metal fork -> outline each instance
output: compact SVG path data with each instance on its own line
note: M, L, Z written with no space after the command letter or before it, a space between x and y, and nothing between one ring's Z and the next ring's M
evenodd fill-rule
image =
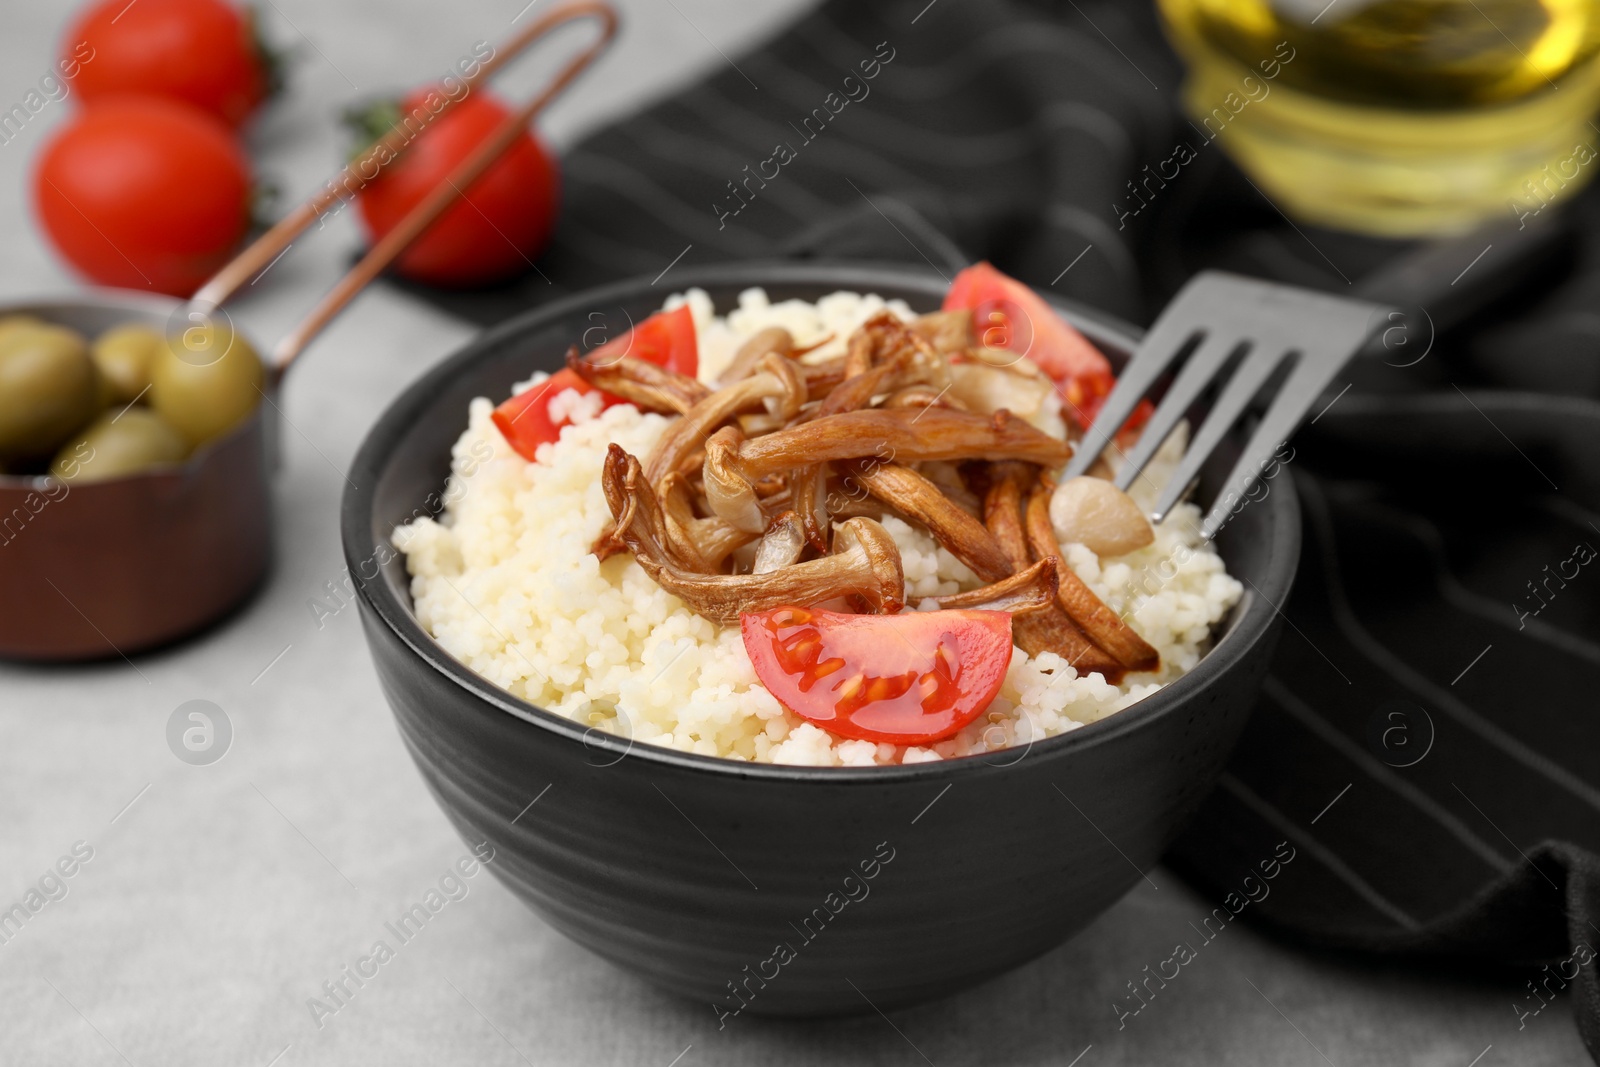
M1263 387L1288 360L1294 361L1200 529L1203 537L1210 540L1331 381L1386 318L1389 307L1218 272L1201 272L1181 290L1145 335L1067 467L1066 478L1085 473L1154 384L1187 350L1191 353L1115 475L1115 484L1126 491L1188 410L1236 356L1238 360L1150 514L1157 523L1177 504L1204 464Z

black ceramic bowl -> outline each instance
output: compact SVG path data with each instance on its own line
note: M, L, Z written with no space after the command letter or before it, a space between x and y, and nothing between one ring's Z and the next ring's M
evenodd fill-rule
M425 781L467 842L494 844L492 870L542 918L579 943L656 984L703 1002L726 1023L735 1013L811 1016L895 1008L953 993L1036 957L1078 931L1127 891L1159 857L1212 786L1254 701L1278 630L1276 608L1289 594L1299 548L1298 505L1287 479L1238 514L1219 540L1220 552L1247 589L1215 647L1190 674L1127 711L1028 748L931 764L855 769L755 765L681 753L603 734L517 699L468 670L435 643L414 618L404 565L386 548L392 528L436 503L472 397L500 398L536 367L552 368L599 316L642 318L659 306L667 291L641 280L542 307L486 333L412 385L379 419L356 459L341 515L346 559L360 582L362 619L383 689ZM937 308L945 284L933 274L858 265L748 265L674 274L672 288L702 287L724 312L747 286L763 285L772 298L812 299L843 288L902 298L916 310ZM1063 312L1120 364L1134 332L1068 307ZM1233 458L1223 455L1201 485L1208 500Z

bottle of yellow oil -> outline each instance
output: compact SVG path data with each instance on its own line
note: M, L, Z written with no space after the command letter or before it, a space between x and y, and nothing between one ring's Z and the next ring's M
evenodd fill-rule
M1498 215L1525 222L1588 182L1600 164L1600 126L1593 121L1600 97L1600 0L1159 0L1169 35L1189 66L1182 99L1197 132L1223 146L1268 199L1293 217L1325 226L1384 236L1405 237L1457 233Z

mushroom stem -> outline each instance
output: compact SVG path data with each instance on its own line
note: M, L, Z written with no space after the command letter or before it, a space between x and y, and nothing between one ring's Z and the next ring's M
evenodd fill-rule
M661 480L659 495L663 509L667 541L686 559L698 558L701 565L693 569L706 573L717 573L731 553L754 539L754 535L734 528L717 517L700 518L696 515L689 487L678 473L670 472Z
M1083 674L1099 672L1114 684L1122 677L1123 667L1120 661L1095 644L1058 605L1052 610L1014 620L1013 633L1016 644L1033 657L1047 651L1057 653ZM1031 560L1024 526L1024 487L1037 479L1037 469L1025 463L1008 462L990 464L991 482L984 501L985 526L1014 571L1025 569ZM1077 577L1063 565L1059 570L1059 581Z
M828 464L818 464L791 472L789 483L791 487L794 510L798 513L806 539L819 553L826 550L829 519L829 504L827 490Z
M739 347L729 365L716 380L719 387L725 387L751 375L767 354L773 353L786 357L793 356L794 344L792 335L783 327L768 327L755 333Z
M904 606L904 578L897 546L883 527L867 518L851 518L836 529L833 555L763 574L728 575L692 573L670 558L663 544L663 513L637 459L613 443L609 448L602 476L603 488L616 521L617 533L634 553L637 562L656 583L706 617L725 623L735 622L740 613L758 611L787 604L809 605L840 597L858 598L876 613L896 613Z
M1031 559L1023 524L1023 509L1026 487L1032 485L1037 477L1037 468L1019 462L1003 462L990 464L990 486L984 500L984 525L1007 559L1013 571L1026 567Z
M1056 604L1051 610L1017 617L1013 620L1014 643L1034 658L1051 651L1064 659L1081 675L1099 673L1112 685L1118 684L1126 673L1121 663L1092 642ZM1069 568L1063 567L1059 570L1070 572Z
M575 346L567 351L566 366L589 384L635 404L646 410L684 414L710 394L710 390L697 380L643 360L625 356L603 365L592 363L580 357Z
M986 581L993 582L1007 577L1020 568L1015 566L983 525L944 495L935 484L918 473L898 464L857 461L848 468L847 485L853 480L874 497L889 505L903 515L926 527L938 542Z
M941 390L928 383L916 383L899 388L886 398L883 405L888 408L921 408L937 406L960 410L969 410L962 402L950 394L948 390Z
M1027 615L1050 610L1056 602L1059 562L1055 557L1047 557L1011 576L978 588L947 596L923 597L915 603L919 609L931 605L938 608L970 608L1007 611L1015 615Z
M972 315L971 310L961 309L928 313L921 316L913 322L912 329L931 344L935 351L946 356L964 355L972 347Z
M745 475L738 461L740 449L745 439L736 426L726 426L719 430L706 442L703 469L703 481L708 504L712 512L738 529L757 534L765 531L766 519L751 478Z
M741 473L750 479L813 463L869 457L892 459L901 463L978 457L1025 460L1049 466L1061 466L1071 457L1070 446L1002 410L988 416L937 407L916 409L865 409L831 415L746 441L739 446L737 457Z
M667 473L677 470L689 454L723 423L741 411L765 403L772 403L779 417L791 417L805 403L807 395L805 383L792 361L779 354L768 352L761 357L762 372L710 393L697 402L667 428L646 460L646 477L656 485Z
M1160 654L1101 600L1070 567L1063 566L1058 589L1058 599L1064 611L1093 641L1131 671L1142 672L1159 670ZM1049 517L1050 487L1042 483L1033 490L1026 507L1026 530L1030 549L1036 557L1064 557Z

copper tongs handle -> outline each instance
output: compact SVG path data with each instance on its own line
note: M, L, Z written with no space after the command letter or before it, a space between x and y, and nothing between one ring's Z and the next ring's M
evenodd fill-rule
M487 138L363 257L276 348L269 362L272 375L279 378L309 342L372 280L453 203L508 148L538 114L603 52L617 33L618 19L614 7L602 0L578 0L545 13L509 40L503 48L462 81L466 91L447 101L428 121L432 123L535 41L567 22L592 17L600 23L600 35L590 46L567 63L549 83ZM402 118L363 155L350 163L332 182L285 217L208 281L190 301L203 312L215 308L283 253L332 203L348 193L358 192L377 176L383 163L402 153L420 134Z

